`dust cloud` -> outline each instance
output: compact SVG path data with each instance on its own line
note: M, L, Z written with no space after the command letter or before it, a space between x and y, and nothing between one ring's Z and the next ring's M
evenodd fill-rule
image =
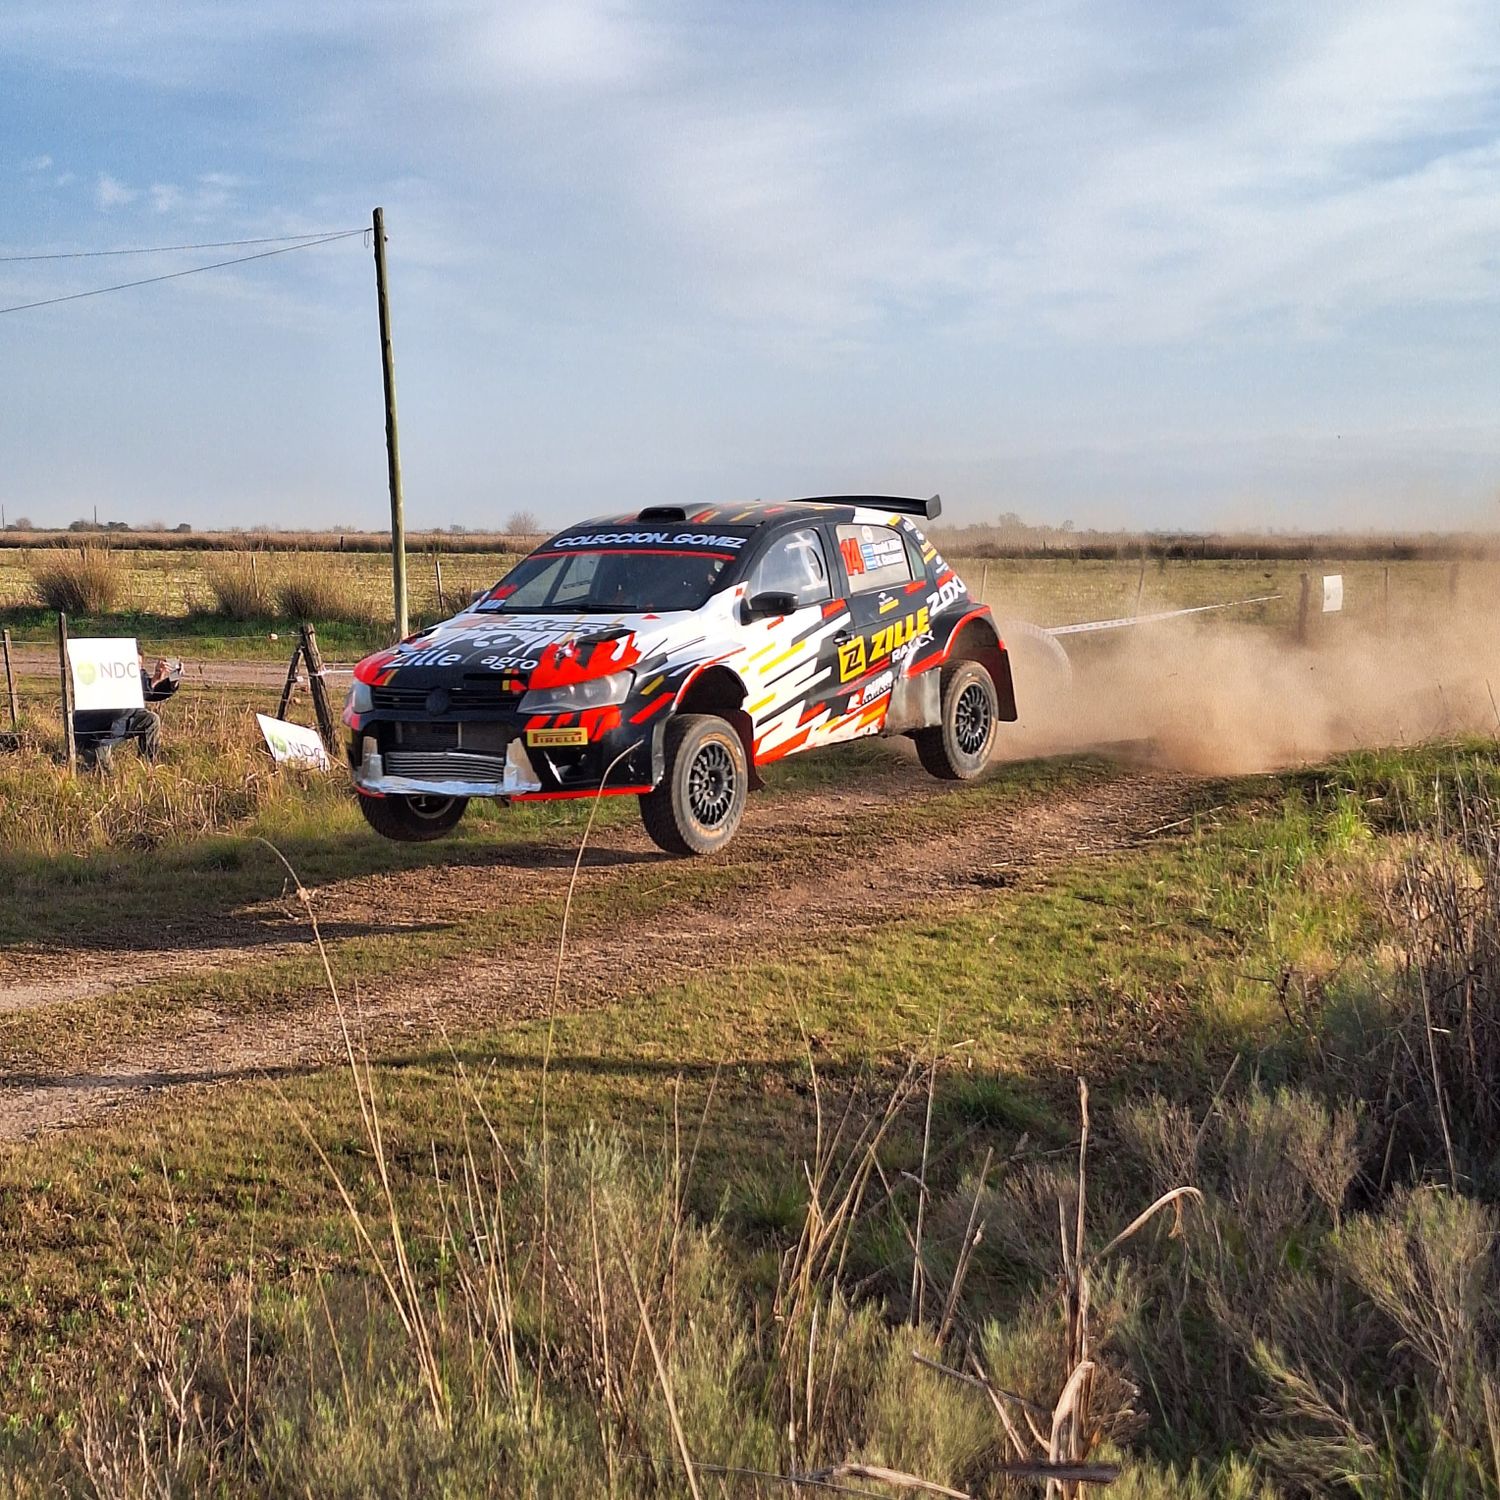
M1068 640L1066 664L1054 646L1016 626L1003 627L1011 653L1020 718L1001 738L1006 758L1098 750L1200 773L1244 773L1294 766L1358 748L1406 745L1448 736L1500 733L1500 605L1474 600L1389 629L1335 616L1318 617L1305 645L1281 628L1179 619Z

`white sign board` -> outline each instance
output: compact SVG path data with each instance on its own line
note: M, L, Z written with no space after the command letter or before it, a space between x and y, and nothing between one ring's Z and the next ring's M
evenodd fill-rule
M313 766L320 769L329 769L330 763L325 747L316 731L257 713L256 718L272 756L278 763L294 763Z
M1341 611L1343 606L1343 575L1324 575L1323 580L1323 602L1322 609L1324 613Z
M66 645L72 681L74 711L108 710L121 711L143 708L143 694L137 643L134 639L70 638Z

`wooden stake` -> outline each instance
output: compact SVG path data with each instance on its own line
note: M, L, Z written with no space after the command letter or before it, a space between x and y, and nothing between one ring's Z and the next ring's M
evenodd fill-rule
M19 728L19 707L17 690L13 673L11 649L11 633L6 628L3 632L3 656L10 716L13 730Z
M1384 569L1383 591L1384 613L1384 634L1389 638L1390 630L1390 568L1388 564Z
M441 562L438 553L434 550L433 558L437 604L438 612L440 616L446 613L445 598Z
M58 638L62 709L67 770L70 776L76 774L77 762L77 749L73 718L71 674L67 651L68 633L66 613L58 614Z
M1303 572L1300 579L1300 589L1298 623L1298 641L1305 644L1308 638L1311 591L1311 581L1309 573Z
M979 598L980 602L985 602L987 593L987 585L988 563L983 564Z
M396 635L403 640L409 632L405 548L404 507L400 466L395 383L387 284L383 209L377 206L373 212L373 234L384 393L391 519L391 544Z
M278 719L285 720L296 687L298 670L303 654L303 646L300 636L297 644L294 648L289 665L287 676L276 715Z
M300 649L307 666L309 685L319 732L327 749L332 752L336 749L338 738L337 722L333 713L327 691L324 666L313 627L304 623L300 630Z

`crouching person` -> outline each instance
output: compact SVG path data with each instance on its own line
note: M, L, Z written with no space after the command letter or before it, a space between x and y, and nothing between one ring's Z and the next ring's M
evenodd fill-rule
M85 768L109 769L115 749L131 740L136 740L142 757L154 762L160 751L161 723L160 716L148 706L137 709L80 711L74 714L75 741ZM180 684L181 664L158 658L149 672L141 668L142 693L146 704L164 701L176 692Z

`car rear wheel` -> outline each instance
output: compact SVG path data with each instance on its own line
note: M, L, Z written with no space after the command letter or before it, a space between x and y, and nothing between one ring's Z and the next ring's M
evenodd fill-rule
M987 670L978 662L962 661L943 669L941 692L941 719L939 725L919 731L913 736L922 766L932 775L945 780L969 780L979 775L986 767L994 747L998 723L998 701L995 686Z
M652 841L665 852L681 855L712 854L729 843L741 822L748 790L749 770L743 742L732 726L716 715L675 715L667 725L664 744L665 766L663 779L653 791L639 797L644 826Z
M419 842L435 840L448 834L457 825L467 806L468 798L424 795L389 795L378 797L359 795L358 802L365 819L374 830L389 839L401 842Z

